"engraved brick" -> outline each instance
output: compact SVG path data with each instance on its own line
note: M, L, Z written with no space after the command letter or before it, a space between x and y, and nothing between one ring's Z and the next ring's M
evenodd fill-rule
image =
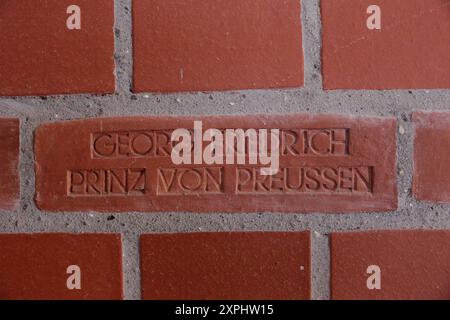
M133 34L134 92L159 92L225 90L288 87L299 87L303 85L303 59L300 0L190 0L178 1L156 0L134 0L133 5Z
M332 299L358 300L377 299L389 299L393 300L402 299L418 300L425 299L437 299L450 300L450 231L432 231L416 230L414 231L376 231L348 233L332 233L331 238L331 287Z
M413 192L416 199L446 203L450 203L450 112L417 112L413 114L413 120L415 128L414 157L414 173Z
M321 0L321 6L323 45L323 55L322 60L324 89L399 89L450 88L450 54L450 1L443 0Z
M19 204L20 196L19 173L18 169L19 163L20 130L20 124L18 119L0 118L0 209L5 210L15 210Z
M26 0L2 0L0 15L0 96L11 96L90 93L110 93L115 91L114 68L114 0L48 0L44 1Z
M90 300L105 299L122 299L122 265L121 240L120 235L110 234L85 234L81 235L69 234L1 234L0 239L0 300L15 300L27 299L38 300L71 300L86 299Z
M188 300L195 299L310 299L311 291L311 261L310 236L309 232L293 233L255 232L251 233L204 233L170 234L150 234L141 236L141 259L142 295L143 299L163 300L168 299Z
M283 116L149 117L108 118L51 123L40 126L35 133L36 202L39 208L50 211L131 211L232 212L350 212L395 210L397 203L396 178L396 120L391 118L371 118L324 115L305 115L294 114ZM189 149L195 150L194 122L202 120L200 135L210 129L216 129L224 138L224 147L228 146L226 138L228 130L243 133L242 138L234 139L233 151L244 150L242 157L231 157L231 163L224 153L220 163L195 162L176 164L170 156L177 143L171 141L173 130L184 128L193 139ZM251 133L260 140L263 136L261 130L279 130L279 171L272 175L263 175L261 168L266 166L259 162L251 162L254 147L262 147L250 142ZM203 141L200 152L206 152L210 142Z

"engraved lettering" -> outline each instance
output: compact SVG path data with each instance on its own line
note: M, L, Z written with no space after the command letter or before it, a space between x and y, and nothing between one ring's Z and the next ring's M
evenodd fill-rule
M109 134L105 133L106 134L98 134L93 141L93 148L92 148L96 155L100 157L107 157L111 156L115 153L116 149L116 146L113 141L113 136Z
M220 151L220 139L219 130L222 134L223 150L226 154L225 163L250 164L258 164L258 135L264 134L263 130L269 134L269 129L216 129L212 132L206 129L202 140L210 143L205 143L202 149L194 150L194 143L195 131L188 129L168 130L148 130L117 132L100 132L91 134L91 149L93 158L132 158L171 157L174 148L187 144L191 145L190 149L176 150L180 157L186 157L182 163L187 164L187 157L191 155L190 162L194 162L192 155L202 150L204 159L206 154L216 160L215 164L221 164L219 158L219 152L211 154L211 150ZM350 134L349 129L293 129L279 129L279 148L281 156L349 156ZM179 144L188 137L186 143ZM272 150L270 144L268 150ZM176 136L172 136L177 131Z
M235 184L235 190L237 194L254 193L281 193L285 194L296 193L317 193L328 194L339 193L362 194L369 194L373 192L373 167L289 167L281 168L277 174L270 176L261 175L258 167L239 167L236 169Z
M281 150L281 155L286 156L286 155L290 155L297 156L301 154L298 143L299 143L299 137L296 131L290 130L281 130Z
M154 135L155 135L157 144L155 150L155 156L168 157L171 155L171 151L172 147L171 142L171 133L166 131L155 131Z
M148 155L151 151L153 147L153 141L152 137L148 134L144 132L140 133L138 133L132 137L131 142L131 148L137 155L144 156Z
M224 182L223 178L224 172L224 167L206 167L186 168L181 167L177 168L157 168L157 195L188 195L211 194L219 194L224 192Z
M91 135L91 152L93 158L108 158L112 159L119 158L161 157L170 157L172 151L171 132L173 131L129 131L125 132L109 132L95 133Z
M349 129L286 129L284 130L280 130L280 150L282 156L344 156L349 155Z
M119 168L115 169L88 169L70 170L67 174L67 192L68 196L76 197L79 196L113 196L142 195L147 192L147 178L146 169L136 168Z

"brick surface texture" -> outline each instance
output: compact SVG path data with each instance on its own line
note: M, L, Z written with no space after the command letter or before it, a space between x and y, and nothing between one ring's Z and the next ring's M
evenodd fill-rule
M193 300L208 299L222 300L227 299L276 299L295 300L310 299L311 282L310 277L310 235L307 231L298 233L292 232L285 233L263 232L244 233L238 232L230 233L217 232L213 233L147 234L140 238L141 251L142 293L143 299L189 299Z
M35 0L1 0L0 5L0 247L0 299L327 299L450 299L449 231L450 227L450 79L449 40L450 0L349 0L78 0L45 0L38 7ZM240 129L248 135L243 157L207 164L206 151L216 159L223 155L206 142L226 137L226 129ZM254 130L259 150L268 150L267 156L279 146L276 173L267 175L267 157L253 157L250 141ZM175 163L171 156L181 138L171 141L175 129L181 129L187 142L183 163Z
M37 129L35 135L36 203L42 210L57 211L145 211L238 212L270 211L275 212L334 212L393 211L397 205L396 170L396 122L393 118L293 115L286 116L193 117L153 118L105 118L87 121L70 121L46 124ZM211 128L224 129L253 128L271 130L277 127L279 131L279 171L272 175L263 175L260 164L231 164L222 159L223 164L191 164L177 165L172 164L171 155L175 148L170 140L175 128L194 129L195 120L202 120L202 132ZM251 150L244 153L249 158ZM206 152L206 144L201 149Z

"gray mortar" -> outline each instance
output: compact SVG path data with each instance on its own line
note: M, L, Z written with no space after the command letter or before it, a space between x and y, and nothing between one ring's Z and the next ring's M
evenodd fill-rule
M0 212L0 232L6 233L33 232L115 232L123 234L125 299L140 299L140 277L138 247L139 236L144 233L166 232L219 231L313 231L313 299L329 299L329 251L327 235L333 231L391 229L450 229L450 206L419 202L411 196L412 168L412 148L413 128L409 118L413 110L450 110L450 90L403 90L381 91L352 90L322 91L320 50L321 46L321 30L319 0L303 0L302 13L305 62L305 88L283 90L253 90L226 92L169 94L133 94L130 90L132 71L131 0L116 0L116 61L118 81L116 94L104 96L79 95L47 97L7 98L0 99L0 117L19 117L21 121L21 198L20 209L14 212ZM398 168L399 210L390 213L328 214L313 213L301 214L242 213L238 214L147 213L131 213L109 214L88 212L82 213L47 213L38 210L34 202L35 185L33 156L33 132L40 124L50 121L107 116L142 115L183 115L238 114L285 114L298 112L347 114L373 116L394 116L406 133L398 135ZM111 215L116 218L108 220Z

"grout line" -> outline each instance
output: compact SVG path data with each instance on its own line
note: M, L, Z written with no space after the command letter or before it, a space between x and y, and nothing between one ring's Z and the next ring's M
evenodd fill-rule
M115 57L117 68L117 94L122 96L124 95L128 97L131 93L132 77L132 16L132 0L115 0L115 14L116 20L114 33L116 44L114 57Z
M128 101L131 94L132 79L133 75L132 58L132 0L119 0L115 2L115 11L116 23L114 32L116 39L116 50L114 55L119 67L119 71L117 76L118 90L118 95L124 96L124 104ZM136 300L141 298L139 251L139 235L137 235L131 230L126 230L122 232L123 270L124 300Z
M308 89L322 90L321 57L321 28L320 5L320 0L302 0L302 23L305 79L305 88ZM311 276L312 288L312 300L328 300L330 295L329 274L330 252L328 244L328 238L322 235L310 227L312 236L311 241L311 254L312 272Z
M131 232L122 232L123 260L123 267L124 289L124 296L125 300L137 300L141 299L140 265L139 240L139 236Z
M302 33L304 58L305 82L305 89L309 89L322 90L321 58L321 35L320 0L302 0Z
M319 233L315 231L311 231L312 235L312 250L313 272L312 276L313 300L329 300L331 294L330 289L330 261L331 263L330 252L329 239L328 235Z

